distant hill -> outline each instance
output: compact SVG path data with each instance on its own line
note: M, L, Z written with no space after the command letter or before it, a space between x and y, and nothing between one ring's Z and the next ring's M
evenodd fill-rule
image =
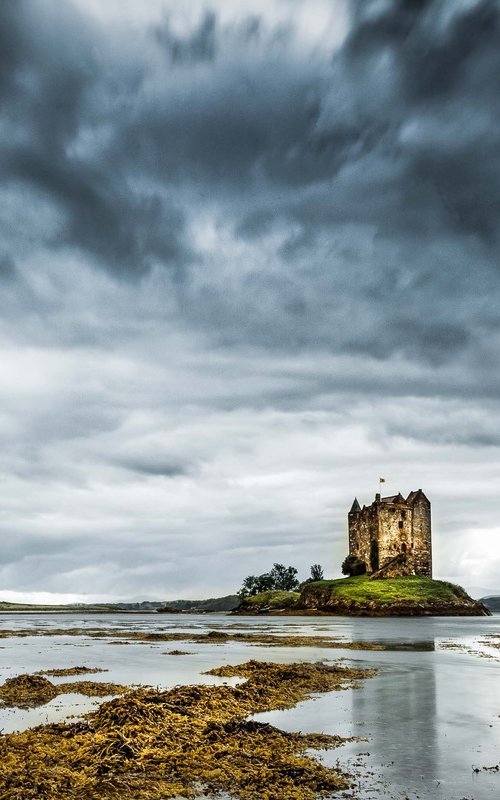
M237 607L241 601L237 595L229 595L219 598L214 598L203 600L182 600L170 601L163 603L161 608L156 609L161 612L165 611L167 614L170 609L177 611L182 611L194 613L199 612L217 612L231 611Z
M59 605L12 603L0 601L0 613L5 612L29 612L72 613L105 613L114 612L122 610L115 605L107 604L75 604Z
M71 613L153 613L158 611L171 609L180 612L202 613L211 611L218 612L231 611L239 605L240 601L237 595L230 595L219 598L212 598L204 600L190 600L123 602L112 604L86 604L82 603L61 605L41 605L17 603L12 603L0 601L0 613L4 612Z
M492 596L482 597L479 601L484 605L491 611L500 613L500 595L496 595Z

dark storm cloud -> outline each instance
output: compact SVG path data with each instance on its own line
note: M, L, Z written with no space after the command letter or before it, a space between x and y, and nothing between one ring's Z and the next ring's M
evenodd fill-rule
M364 2L343 48L334 55L331 66L283 49L278 55L243 47L244 60L234 63L238 29L219 29L215 14L207 15L189 37L173 37L168 26L155 32L158 39L164 33L170 47L190 54L173 73L185 93L180 103L173 83L166 83L162 100L125 129L121 143L128 152L142 153L145 168L157 168L167 177L206 177L216 192L223 183L257 181L253 194L254 208L237 230L261 232L258 221L281 215L310 225L330 226L346 219L373 224L385 235L431 233L450 227L471 228L472 232L486 233L496 215L496 175L476 163L478 144L487 158L495 152L496 132L486 139L475 118L487 99L498 105L494 81L486 80L498 64L498 6L490 1L476 4L470 8L447 4L448 19L438 3L388 3L376 14L376 3ZM363 171L348 190L335 182L340 170L358 164ZM210 62L206 72L189 74L188 68L197 57ZM321 195L297 196L293 189L321 189ZM422 125L421 135L410 140L407 125ZM259 39L269 46L273 36L269 31ZM262 209L261 202L271 193L270 204ZM471 113L463 121L464 103ZM278 200L272 189L281 191Z
M163 25L155 27L154 31L158 42L165 50L173 64L189 64L206 61L213 61L216 53L216 28L217 16L212 12L206 12L200 21L199 26L189 36L181 37L173 32L167 18Z
M2 35L9 44L4 55L3 113L12 135L3 139L1 176L7 185L21 184L41 192L53 203L59 215L59 231L45 242L54 247L76 247L92 255L107 269L125 277L139 276L157 262L179 268L192 256L184 237L184 216L171 199L151 189L143 190L137 187L124 165L106 158L101 148L88 153L85 137L100 137L99 125L114 127L113 112L125 94L129 103L141 85L142 65L118 75L116 65L105 61L103 50L106 44L102 31L97 31L70 6L62 8L26 3L6 4L2 8ZM79 148L79 136L84 138Z
M498 299L490 280L496 268L500 172L498 132L494 122L499 109L495 74L500 74L498 4L483 1L475 4L394 3L361 3L344 46L329 60L311 59L287 47L268 55L273 32L259 28L260 49L247 48L235 69L235 42L242 47L237 28L222 29L214 15L204 18L190 36L175 42L185 57L178 59L175 74L183 99L172 82L162 89L162 102L146 105L139 121L127 121L117 138L125 154L138 154L143 170L179 184L196 184L202 198L223 209L237 197L226 218L234 217L234 234L258 248L275 227L285 232L284 242L272 254L283 263L280 273L258 268L234 281L229 291L213 263L204 267L203 291L187 286L184 311L194 325L202 325L227 344L250 342L262 347L294 350L317 347L384 358L400 353L432 365L465 356L481 334L477 297L483 295L481 314L493 314ZM201 58L205 70L190 79L189 67ZM367 253L360 252L356 244L365 236L372 237Z
M125 156L137 156L146 174L162 176L163 180L178 182L200 181L198 188L203 197L214 191L217 197L221 192L245 188L258 201L259 189L259 173L273 182L290 184L303 182L305 169L314 177L319 177L320 164L307 158L307 153L293 154L293 148L299 146L301 150L316 116L317 77L307 65L260 63L256 61L243 70L232 68L231 63L215 63L212 68L214 74L193 79L185 88L186 97L181 98L180 93L184 86L185 76L179 76L179 90L173 81L154 106L146 107L140 119L125 126L118 139L118 146ZM257 186L251 186L257 178ZM274 75L269 75L272 66Z
M8 92L15 80L18 67L28 55L29 47L23 28L23 21L29 17L29 10L24 0L6 2L1 4L0 9L0 91L2 96Z
M188 248L181 243L184 216L180 211L154 193L142 194L131 191L127 184L110 175L105 177L87 166L66 164L59 154L51 162L43 154L21 149L6 154L10 165L8 177L30 184L43 191L55 201L61 212L62 230L46 243L56 247L66 245L79 248L96 257L104 267L124 277L131 277L143 274L155 260L180 267L188 256Z
M117 463L134 472L148 476L153 476L171 478L188 474L187 466L182 464L158 459L142 459L139 457L132 457Z
M373 14L373 3L360 4L359 17L342 51L335 60L354 99L349 104L349 113L354 115L350 138L362 146L369 134L373 136L369 149L388 165L398 165L397 182L391 198L386 187L392 218L379 221L382 230L436 234L436 229L475 234L489 240L497 227L500 167L497 130L490 128L490 115L495 116L499 108L498 81L500 26L499 5L493 0L485 0L469 5L429 2L391 2L378 14ZM332 110L331 131L344 130L345 121ZM366 175L368 187L372 176Z
M466 362L487 338L488 320L497 325L498 289L490 286L497 269L500 162L497 125L500 23L499 4L484 0L473 4L425 2L351 3L351 27L341 48L324 46L317 54L297 45L298 30L251 16L227 22L214 10L204 12L179 34L169 13L158 23L143 26L139 47L126 39L114 41L102 27L68 5L60 19L36 3L3 4L4 113L13 134L3 142L1 174L7 186L36 188L54 209L56 224L44 237L47 248L71 248L92 258L111 274L126 279L147 276L154 266L168 266L181 319L223 347L246 345L291 352L314 349L386 359L398 354L433 366L462 358ZM208 211L217 226L224 226L233 236L234 250L227 253L197 237L198 217ZM247 247L245 269L239 269L239 243Z
M16 266L14 261L8 253L3 253L5 254L0 254L0 280L8 280L12 279L15 275L16 271Z

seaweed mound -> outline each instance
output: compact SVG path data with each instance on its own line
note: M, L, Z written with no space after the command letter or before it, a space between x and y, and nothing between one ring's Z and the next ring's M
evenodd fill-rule
M68 683L54 684L46 678L36 674L23 674L6 680L0 688L0 699L6 706L22 708L30 708L44 705L60 694L76 693L88 696L103 697L119 694L127 691L127 687L111 683L87 681L76 681ZM52 672L67 674L78 674L69 670L56 670Z
M62 797L89 800L149 800L156 798L193 797L201 793L229 792L242 800L310 800L348 786L348 776L328 768L305 754L307 748L332 748L346 740L324 734L304 735L286 732L248 719L252 713L293 706L313 693L342 689L372 675L373 671L320 664L280 664L249 662L238 667L224 667L211 673L223 676L235 675L246 678L246 682L237 686L180 686L169 691L139 690L105 703L84 722L41 726L34 729L0 738L0 797L16 800L58 800Z
M25 708L33 707L45 704L54 698L58 693L57 688L46 678L36 675L23 674L6 680L4 684L0 687L0 698L6 705L14 707Z

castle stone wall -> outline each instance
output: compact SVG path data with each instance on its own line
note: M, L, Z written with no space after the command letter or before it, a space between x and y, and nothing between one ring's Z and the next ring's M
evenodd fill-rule
M408 568L412 559L412 539L411 535L412 527L412 517L411 510L405 505L404 507L397 504L387 504L381 503L378 510L379 522L379 550L380 556L379 561L381 566L400 553L405 553L407 557Z
M413 505L413 517L412 532L414 547L414 568L416 574L421 574L432 576L432 553L431 530L431 519L430 502L421 492L416 498Z
M349 515L349 526L350 554L354 554L366 563L368 572L375 571L378 567L377 555L379 536L379 526L377 510L372 506L365 507L359 512L354 512Z
M375 501L369 506L361 508L356 500L348 516L349 526L349 553L364 561L369 574L376 571L400 554L405 555L404 566L397 567L403 570L402 574L420 574L432 576L431 528L430 503L421 490L410 493L406 501L401 495L382 498L377 494Z

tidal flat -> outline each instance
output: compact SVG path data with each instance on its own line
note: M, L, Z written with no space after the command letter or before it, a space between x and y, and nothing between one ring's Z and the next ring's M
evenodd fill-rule
M159 787L147 795L143 761L139 757L133 774L132 794L124 794L116 780L109 779L110 797L185 797L191 792L218 790L224 799L263 796L270 775L254 779L249 765L262 759L262 747L281 748L293 762L288 785L276 783L269 796L281 800L306 797L376 798L422 800L487 800L500 795L500 650L500 616L473 618L370 619L337 617L303 618L238 618L222 615L73 615L0 615L0 686L19 675L39 675L58 689L49 701L33 707L0 704L0 722L3 763L12 749L33 750L32 727L44 724L43 735L67 737L99 725L97 710L101 721L128 702L126 693L113 702L112 697L124 687L135 687L131 695L142 703L145 696L160 695L168 705L171 701L163 694L170 689L197 685L227 692L249 684L268 697L265 705L246 705L224 720L204 720L217 726L217 749L206 751L208 761L234 771L234 783L202 780L207 771L190 766L191 783ZM21 785L16 795L3 772L0 798L53 797L42 781L31 796ZM273 692L280 666L291 666L277 680L300 693L289 703L278 702ZM118 688L103 696L63 691L86 681ZM82 783L78 788L75 776L68 778L80 798L94 797L82 777L89 776L89 765L81 762ZM327 684L307 684L319 662ZM258 688L247 664L265 664ZM290 793L309 768L313 771L312 783ZM112 776L98 747L94 756ZM25 731L25 739L6 735L15 731ZM164 647L168 641L180 644L174 650ZM156 754L159 763L165 763L166 753ZM301 663L310 676L304 684ZM241 774L248 776L238 784L238 763Z

